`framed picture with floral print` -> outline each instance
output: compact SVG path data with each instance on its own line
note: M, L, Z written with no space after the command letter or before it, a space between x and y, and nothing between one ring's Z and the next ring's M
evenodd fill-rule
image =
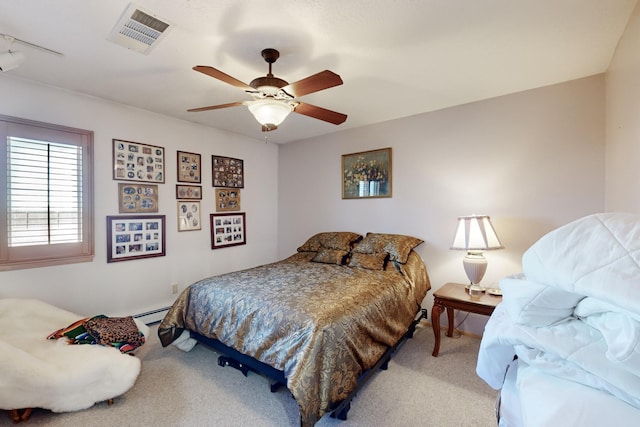
M386 148L342 155L342 199L348 199L377 198L392 197L392 152L391 148Z

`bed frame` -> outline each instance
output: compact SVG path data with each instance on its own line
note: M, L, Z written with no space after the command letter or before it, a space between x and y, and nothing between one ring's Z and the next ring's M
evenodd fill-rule
M216 339L206 337L193 331L190 331L193 338L222 354L218 359L218 364L223 367L229 366L239 370L247 377L249 371L253 371L274 381L270 386L271 392L275 392L283 386L286 386L286 378L283 372L227 346ZM334 407L330 409L331 417L343 420L347 420L347 414L351 406L351 401L357 393L377 371L379 369L386 370L391 357L404 343L407 339L412 338L417 325L423 318L427 320L427 310L420 307L417 313L418 317L411 323L406 331L396 344L388 348L385 352L372 367L363 372L359 377L357 386L345 399L337 403Z

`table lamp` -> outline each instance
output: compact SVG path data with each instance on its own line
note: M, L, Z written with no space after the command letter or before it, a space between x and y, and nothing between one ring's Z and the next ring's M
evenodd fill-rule
M458 216L458 224L451 249L456 250L466 250L467 253L463 260L463 265L466 273L471 285L476 285L482 280L487 268L487 261L482 252L488 250L502 249L504 247L499 240L491 223L489 216L485 215Z

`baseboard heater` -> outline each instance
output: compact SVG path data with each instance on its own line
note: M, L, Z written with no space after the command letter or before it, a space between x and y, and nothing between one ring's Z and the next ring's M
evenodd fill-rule
M160 322L164 317L167 313L170 307L163 307L165 308L160 308L142 313L133 315L133 317L142 321L148 325Z

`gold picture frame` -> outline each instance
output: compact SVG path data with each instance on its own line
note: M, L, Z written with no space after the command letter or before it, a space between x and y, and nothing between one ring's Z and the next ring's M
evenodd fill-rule
M119 213L157 213L159 208L158 205L158 185L154 184L119 183L118 183L118 187Z
M225 188L223 189L216 189L216 211L239 211L241 208L240 199L240 189Z

